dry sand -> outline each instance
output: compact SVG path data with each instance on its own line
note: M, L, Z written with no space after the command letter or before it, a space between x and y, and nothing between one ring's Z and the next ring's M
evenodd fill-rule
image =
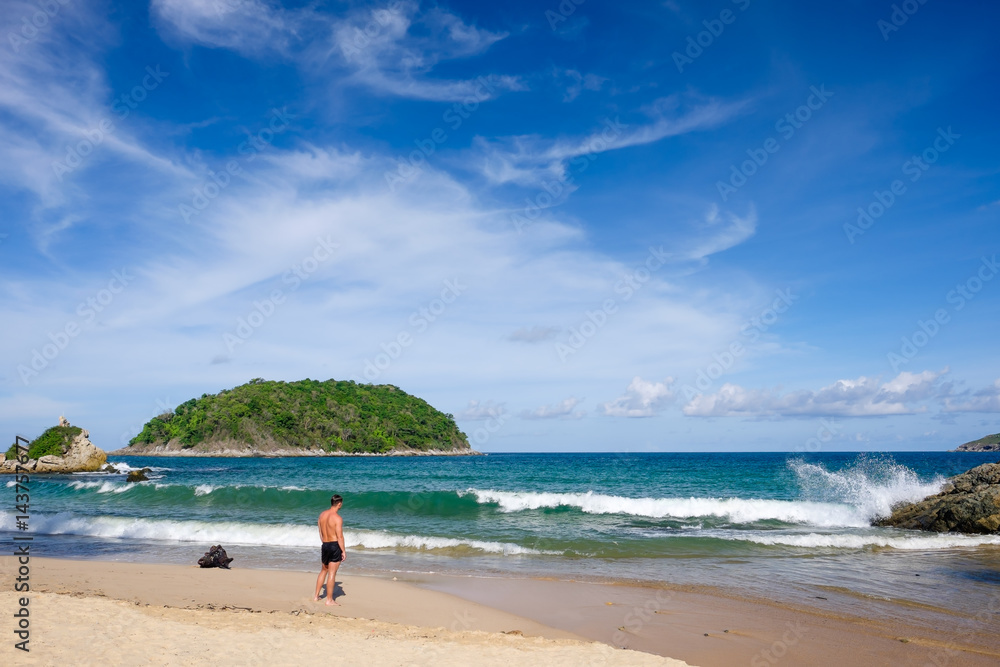
M405 582L353 575L338 576L340 609L311 601L315 574L256 570L206 570L186 566L31 559L30 654L15 649L12 616L21 595L13 592L14 558L1 558L0 614L9 621L0 650L0 665L239 664L298 665L343 664L368 665L432 665L439 667L475 665L612 665L682 667L686 663L641 652L621 650L441 592L424 590Z

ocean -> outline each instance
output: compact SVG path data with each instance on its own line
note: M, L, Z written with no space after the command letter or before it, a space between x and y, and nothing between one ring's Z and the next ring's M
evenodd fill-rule
M126 485L124 475L82 474L32 478L30 516L34 556L194 564L211 545L223 544L237 567L319 570L317 518L334 492L343 495L348 561L343 568L369 572L440 573L484 577L544 577L717 588L734 595L808 604L818 599L846 613L863 600L884 602L877 613L927 622L929 615L971 616L1000 595L1000 537L924 533L869 526L872 518L886 514L894 503L919 499L938 490L945 478L999 458L995 453L902 452L898 453L823 453L493 454L478 457L242 458L111 458L123 468L152 467L151 481ZM8 499L0 516L0 530L8 541L15 531L13 482L7 479Z

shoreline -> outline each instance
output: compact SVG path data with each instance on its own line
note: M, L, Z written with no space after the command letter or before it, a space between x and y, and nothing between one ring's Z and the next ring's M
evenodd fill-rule
M225 449L216 451L202 451L176 450L158 447L154 451L138 453L128 452L124 449L114 450L106 453L108 457L159 457L164 458L181 457L228 458L290 458L313 457L377 457L462 456L487 456L488 454L474 450L464 451L432 450L400 450L383 453L365 453L325 452L321 450L274 450L270 451Z
M867 664L923 665L938 655L952 664L985 665L1000 661L1000 652L987 631L1000 608L986 625L955 615L954 624L945 628L905 624L878 618L877 601L864 601L855 617L825 611L819 604L810 608L725 594L723 589L640 585L634 582L597 582L547 578L481 577L418 573L360 572L342 569L338 576L338 594L344 592L343 607L332 609L338 623L345 618L364 618L366 623L395 624L379 630L394 636L413 634L416 628L446 628L437 639L446 643L457 639L448 633L488 633L476 640L494 648L518 638L540 652L528 664L548 664L545 651L554 650L584 650L588 664L684 664L667 660L666 656L704 667L734 664L788 654L794 664L849 664L863 658ZM82 597L89 603L123 600L137 609L180 610L197 615L236 609L252 610L238 616L291 614L316 620L331 613L329 607L310 601L316 573L242 568L226 571L180 565L43 558L32 558L32 595L53 595ZM2 557L0 567L5 580L12 579L13 557ZM661 662L641 662L656 655ZM613 651L601 656L587 652Z

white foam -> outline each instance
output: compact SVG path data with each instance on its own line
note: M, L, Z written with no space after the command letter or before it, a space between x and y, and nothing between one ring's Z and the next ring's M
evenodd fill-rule
M934 550L991 545L1000 545L1000 535L924 534L908 536L809 533L798 535L779 534L775 535L731 535L723 539L752 542L765 545L777 545L808 548L829 548L860 549L870 547L886 547L903 550Z
M805 495L816 500L842 502L857 508L858 513L869 522L876 518L890 515L893 506L902 503L918 501L939 491L945 480L939 476L930 481L921 481L915 472L904 466L888 461L863 459L848 469L831 472L819 465L798 460L789 462L789 466L794 472Z
M134 484L117 483L109 481L92 481L94 482L71 481L69 484L70 487L76 489L96 489L98 493L123 493L133 488Z
M479 503L498 503L503 512L512 512L564 506L577 508L589 514L617 514L656 518L690 519L713 516L727 519L735 523L749 523L766 520L773 520L829 527L839 526L858 527L870 525L868 519L855 508L842 503L729 498L636 498L588 493L560 493L514 492L470 489L464 493L473 494Z
M138 539L177 542L204 542L258 546L310 547L321 545L315 526L284 524L256 524L233 522L214 522L132 519L106 516L94 517L79 517L65 512L53 515L32 514L32 532L55 535L64 534L125 539ZM412 535L401 535L383 531L355 530L344 532L348 548L382 549L401 548L425 550L462 548L506 555L547 553L507 543ZM0 511L0 529L13 531L15 522L14 513Z
M218 488L224 488L205 484L197 485L194 490L194 494L197 496L207 495L211 493ZM234 488L240 488L239 486Z

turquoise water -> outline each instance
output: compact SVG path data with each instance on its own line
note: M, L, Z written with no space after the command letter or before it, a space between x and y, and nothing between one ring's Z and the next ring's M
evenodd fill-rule
M835 589L878 598L903 598L956 609L970 609L1000 591L1000 536L936 535L869 526L871 518L886 514L895 502L918 499L936 491L944 478L998 458L996 454L951 453L671 454L495 454L479 457L239 459L218 458L112 458L130 467L152 466L151 481L126 486L123 475L87 474L32 478L32 517L36 555L193 563L211 544L222 543L241 566L313 569L318 559L317 514L328 506L331 493L341 493L351 566L369 570L415 572L439 571L483 575L539 575L725 586L741 593L796 599ZM14 513L0 514L0 529L11 533Z

